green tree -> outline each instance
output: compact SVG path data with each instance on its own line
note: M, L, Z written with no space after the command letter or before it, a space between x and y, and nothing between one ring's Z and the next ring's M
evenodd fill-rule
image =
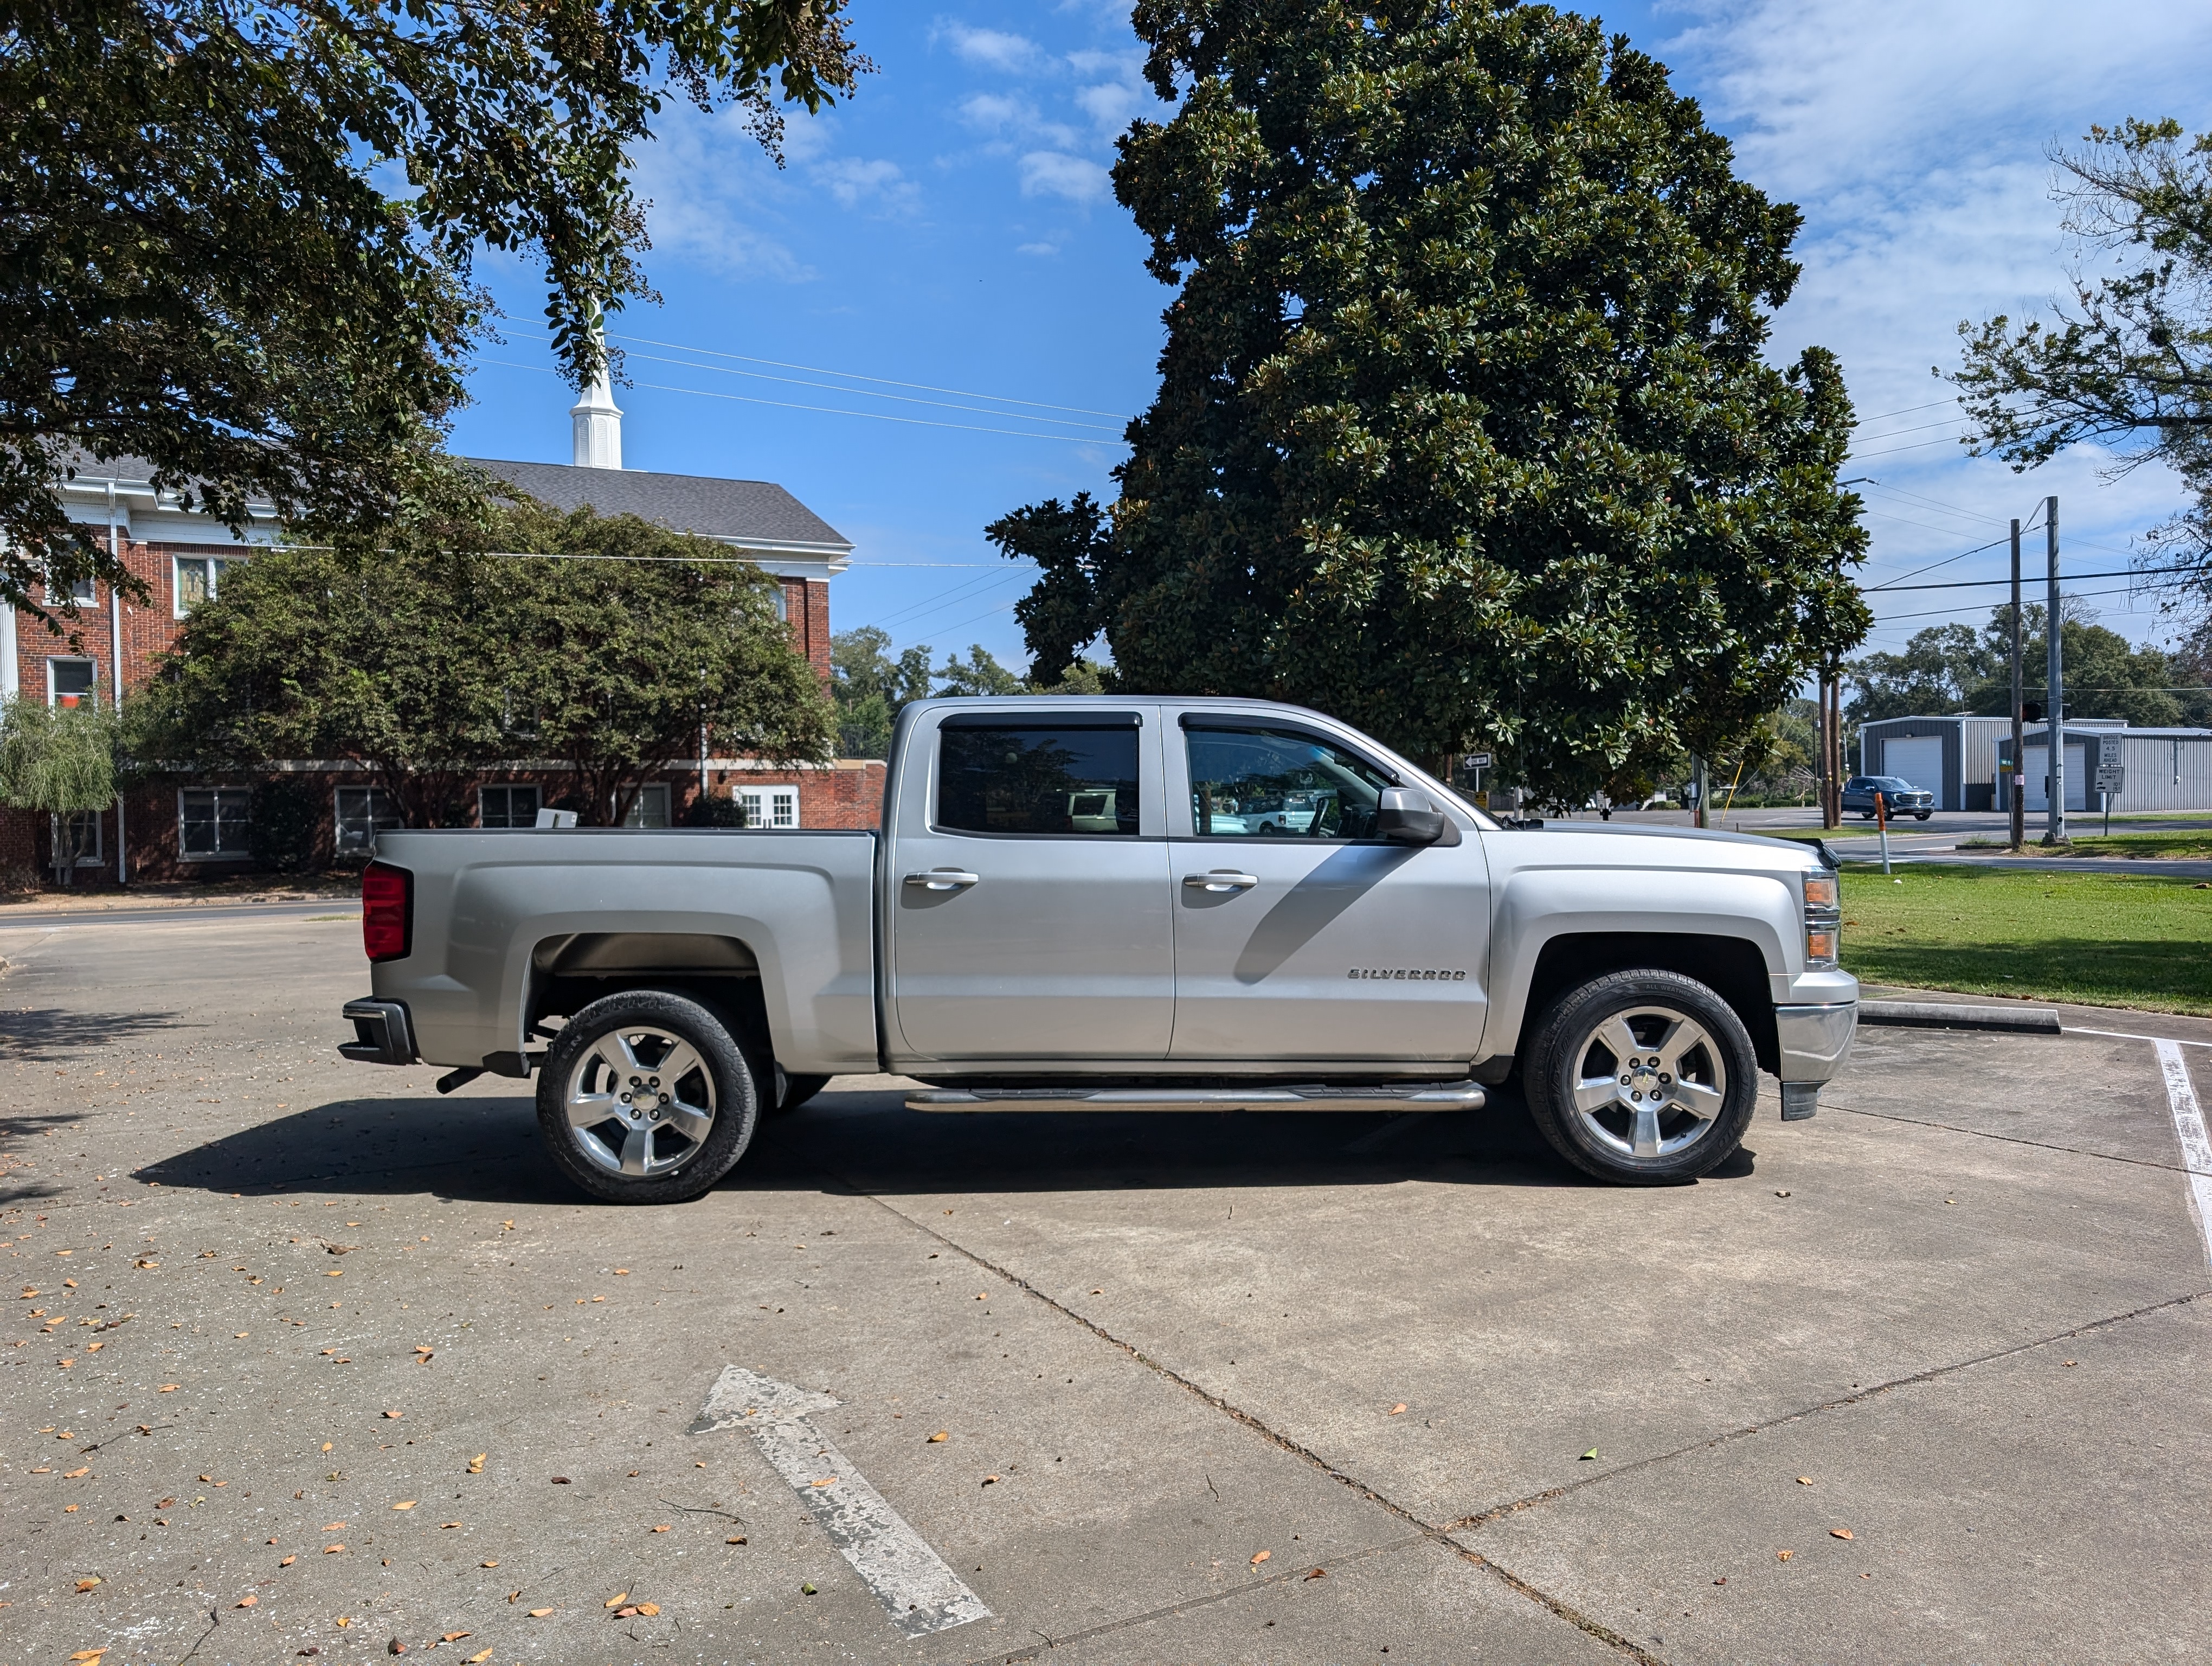
M0 802L12 808L48 814L51 826L51 859L58 883L73 885L77 862L93 848L93 816L112 808L118 797L119 734L117 717L111 708L91 703L71 708L51 707L40 699L18 696L0 705Z
M866 625L831 636L832 682L830 689L836 707L839 749L842 756L861 758L886 758L897 713L904 704L929 694L932 650L927 644L908 648L894 658L888 652L892 640L888 631Z
M578 386L599 367L594 318L651 292L635 258L646 241L629 161L672 97L711 110L732 104L772 150L787 105L815 109L849 90L866 65L845 35L844 0L572 0L542 5L461 3L461 0L319 0L284 8L228 0L58 0L10 8L0 40L0 106L9 123L0 159L0 599L41 612L33 581L108 572L104 551L63 514L52 483L84 457L147 459L158 482L239 526L249 496L267 496L285 515L374 525L399 501L420 423L437 423L464 396L464 357L487 307L470 277L479 246L541 265L556 356Z
M1958 622L1925 629L1912 635L1902 653L1864 655L1845 668L1858 690L1845 708L1854 724L1905 715L1964 714L2004 716L2010 712L2009 602L1995 607L1980 630ZM2067 708L2079 717L2122 718L2136 727L2202 723L2212 717L2212 690L2185 652L2172 656L2156 648L2138 648L2118 633L2096 623L2094 610L2072 603L2066 606L2061 637ZM2022 610L2023 700L2047 706L2047 611L2042 604L2027 604Z
M1134 12L1152 86L1179 108L1165 124L1139 120L1121 139L1114 186L1152 243L1149 270L1173 289L1157 398L1134 423L1110 514L1047 502L994 524L1000 548L1044 569L1024 624L1041 666L1103 634L1123 689L1285 697L1330 711L1425 759L1480 741L1540 798L1571 800L1689 746L1714 755L1774 709L1820 660L1856 643L1869 617L1846 572L1864 553L1856 500L1838 486L1852 418L1833 357L1814 348L1783 370L1765 362L1768 317L1797 281L1790 251L1801 216L1733 177L1730 150L1652 61L1589 21L1538 5L1341 4L1324 0L1145 0Z
M941 682L932 692L937 697L1003 696L1030 691L1024 678L1000 663L979 644L972 645L966 662L949 653L945 662L934 674Z
M234 569L216 598L197 607L140 702L154 752L206 767L250 769L286 758L346 757L369 763L410 826L467 824L472 781L487 765L520 759L556 759L575 773L580 818L588 825L623 820L645 782L697 751L702 721L716 746L785 761L826 757L833 726L829 702L775 615L770 581L723 546L625 518L519 507L471 525L429 515L354 546L276 548Z
M2081 150L2053 150L2064 228L2081 258L2108 257L2120 270L2093 277L2075 267L2071 306L2016 325L2007 315L1959 326L1966 343L1962 367L1951 376L1977 429L1972 448L2029 470L2082 441L2114 447L2124 471L2155 460L2173 469L2192 502L2152 536L2152 565L2185 569L2166 579L2199 607L2212 606L2212 132L2187 139L2179 122L2127 119L2115 128L2093 127Z

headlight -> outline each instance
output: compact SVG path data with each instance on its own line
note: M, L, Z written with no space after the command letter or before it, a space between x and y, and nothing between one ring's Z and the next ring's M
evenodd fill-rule
M1832 966L1838 963L1840 943L1840 893L1838 875L1826 868L1806 871L1802 879L1802 910L1808 963L1814 966Z

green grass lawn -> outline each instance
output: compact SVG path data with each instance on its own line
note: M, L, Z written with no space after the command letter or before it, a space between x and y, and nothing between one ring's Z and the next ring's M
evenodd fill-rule
M1865 982L1970 993L2212 1015L2212 891L2187 878L1915 865L1891 877L1854 861L1843 870L1844 966Z

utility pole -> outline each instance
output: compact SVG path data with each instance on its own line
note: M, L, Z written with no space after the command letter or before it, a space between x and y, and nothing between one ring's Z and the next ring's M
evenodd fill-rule
M2011 676L2011 755L2012 777L2009 786L2010 847L2016 851L2023 846L2025 823L2024 789L2024 671L2022 660L2022 599L2021 567L2021 526L2016 517L2011 522L2010 541L2011 567L2010 671Z
M2064 707L2057 496L2046 498L2045 518L2047 555L2047 682L2046 751L2048 773L2046 846L2068 842L2065 815L2064 739L2063 721Z

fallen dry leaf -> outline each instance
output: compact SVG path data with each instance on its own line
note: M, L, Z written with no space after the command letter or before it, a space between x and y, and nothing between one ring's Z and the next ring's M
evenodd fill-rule
M296 1560L296 1554L289 1554L280 1560L278 1566L282 1567L292 1566Z
M477 1454L468 1464L468 1474L482 1474L487 1454Z
M544 1617L552 1614L555 1610L550 1607L537 1608L527 1611L529 1617Z
M660 1612L658 1605L649 1602L636 1605L636 1613L649 1617L657 1615Z
M487 1661L494 1652L493 1648L488 1647L471 1657L468 1657L465 1666L480 1666L481 1663Z
M1254 1566L1270 1560L1272 1553L1268 1550L1263 1549L1255 1554L1250 1560L1250 1565Z
M74 1470L63 1473L63 1479L75 1479L83 1477L90 1472L88 1465Z
M441 1523L441 1530L459 1529L465 1524L457 1520Z
M603 1606L609 1609L617 1608L627 1601L629 1593L625 1590L607 1600Z
M635 1606L627 1605L616 1611L616 1618L625 1618L635 1617L640 1611L638 1608Z
M336 1618L335 1624L340 1629L349 1628L352 1622L350 1617L340 1616ZM2063 645L2063 629L2062 631L2062 647Z
M1407 1409L1407 1405L1404 1402L1400 1402L1391 1407L1389 1415L1396 1415L1405 1413Z
M89 1577L77 1581L76 1589L79 1592L88 1592L104 1582L98 1577Z
M498 1567L499 1564L496 1559L482 1561L480 1566L487 1569Z
M818 1489L836 1485L837 1478L833 1476L813 1481L810 1485Z
M653 1527L650 1530L653 1533L665 1533L672 1529L671 1524L659 1524Z
M348 1524L344 1520L327 1524L321 1531L326 1533L343 1529Z
M389 1507L394 1511L409 1511L415 1507L417 1501L414 1499L408 1499L395 1502Z
M1850 1529L1844 1528L1831 1529L1831 1536L1842 1540L1849 1541L1853 1539L1854 1535Z
M401 1410L386 1410L381 1414L384 1418L389 1420L399 1420L404 1415Z
M1326 1570L1321 1567L1316 1566L1304 1578L1309 1581L1326 1578Z
M338 1554L343 1552L346 1547L343 1542L328 1545L324 1547L323 1554Z
M729 1537L726 1539L726 1544L742 1545L747 1542L746 1535L740 1535Z
M68 1658L71 1663L97 1663L107 1650L103 1648L78 1651L71 1654Z
M1777 1553L1777 1558L1778 1561L1784 1562L1790 1560L1794 1554L1791 1550L1784 1549Z
M471 1632L464 1630L443 1633L441 1639L441 1643L450 1643L465 1639L472 1635Z
M565 1485L571 1484L568 1477L558 1475L550 1478L550 1484L560 1485Z
M173 1383L159 1385L157 1392L164 1394L177 1391L180 1385Z
M239 1608L250 1608L258 1605L258 1596L249 1593L239 1600L234 1606Z
M1796 1478L1798 1484L1809 1486L1814 1484L1813 1478L1801 1475Z
M927 1438L926 1444L935 1444L945 1442L949 1438L949 1431L940 1430Z

